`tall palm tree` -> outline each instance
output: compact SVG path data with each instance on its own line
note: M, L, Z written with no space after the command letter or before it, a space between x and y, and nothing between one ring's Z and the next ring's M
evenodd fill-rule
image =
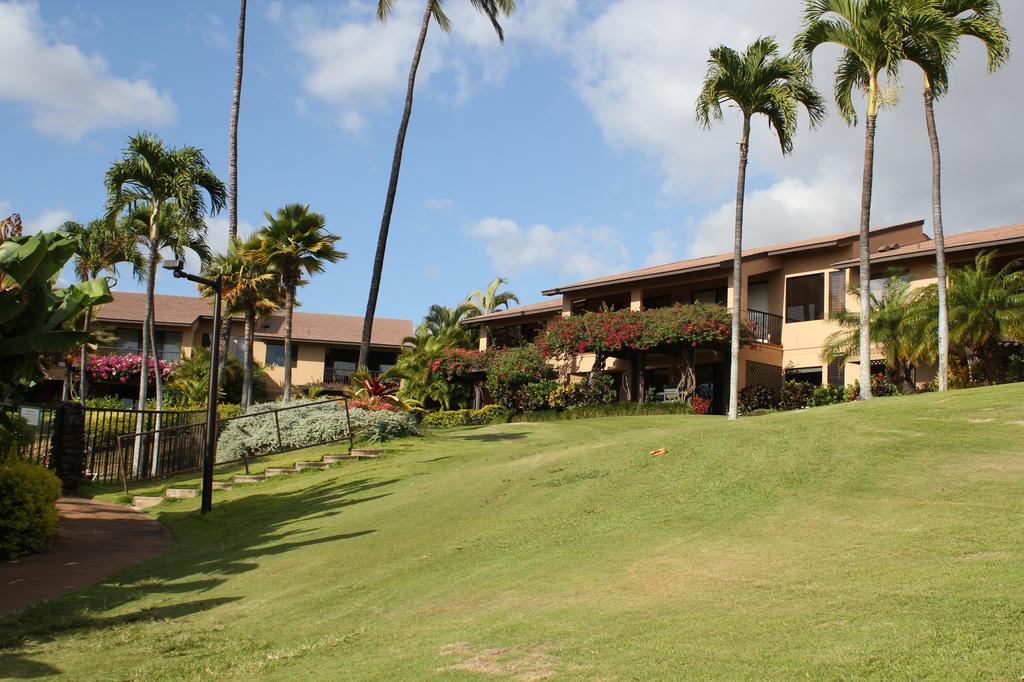
M442 0L427 0L409 73L405 103L395 145L389 182L375 255L357 365L365 369L368 360L370 343L388 236L399 177L405 139L411 114L416 76L431 18L435 20L441 29L447 32L450 28L450 23L442 8ZM469 0L470 4L489 18L501 42L505 36L498 20L500 15L509 16L514 12L517 0ZM377 17L382 22L387 20L393 10L393 0L378 0Z
M731 103L742 115L742 131L739 146L739 164L737 178L734 231L731 370L728 416L734 421L738 414L738 390L741 316L742 312L742 244L745 185L751 122L755 115L765 116L771 129L776 132L784 156L792 150L799 106L804 106L813 128L826 116L824 101L811 82L809 66L804 58L793 56L781 56L775 38L763 37L752 42L742 54L724 45L711 48L706 78L696 104L696 116L699 124L706 128L722 118L722 103Z
M268 265L278 276L284 291L285 323L284 358L284 401L290 401L291 393L292 325L297 288L307 283L304 277L324 272L325 264L347 258L348 254L334 248L340 237L327 231L325 217L321 214L310 210L309 205L289 204L277 210L277 214L264 213L267 224L254 235L257 244L258 260Z
M227 253L213 255L205 271L207 277L222 276L222 293L226 316L229 321L232 315L242 314L244 319L241 404L244 409L252 403L253 369L253 343L256 320L277 311L282 302L282 294L277 275L269 271L267 265L258 259L259 242L251 236L247 241L243 242L236 238L230 240ZM209 287L200 285L199 289L203 297L213 297L216 293Z
M502 287L508 285L508 280L503 277L497 277L489 283L484 290L474 290L468 294L465 302L473 307L466 314L467 319L495 312L503 307L508 308L511 303L520 303L520 298L512 291L498 291Z
M149 329L149 334L143 333L141 361L144 373L149 366L150 338L152 331L156 271L162 241L180 242L180 238L189 241L201 232L205 233L204 214L214 215L225 206L226 190L222 181L214 174L201 150L192 146L168 148L160 138L150 133L140 133L130 138L121 158L111 165L105 176L107 195L107 219L112 222L118 215L127 210L133 214L132 220L136 223L141 218L147 218L148 223L138 236L148 249L143 255L145 259L146 303L144 329ZM140 380L139 408L143 410L147 397L147 381ZM172 213L170 220L162 221L164 212ZM138 431L142 429L142 417L140 413Z
M856 126L857 116L853 100L853 89L866 91L865 139L860 211L859 290L866 293L870 286L870 223L873 182L874 150L877 116L884 99L880 79L884 71L892 81L898 77L900 61L903 57L902 35L913 34L928 42L936 32L948 33L948 24L935 7L932 0L805 0L804 27L795 40L795 48L810 58L816 48L825 43L835 44L843 48L835 76L834 94L838 110L848 124ZM872 398L870 387L870 311L863 305L859 315L860 399Z
M882 351L888 378L897 385L902 393L909 393L914 391L913 366L921 362L933 359L933 350L928 340L930 297L926 290L914 290L898 271L889 274L883 289L877 292L869 292L866 308L870 311L872 340ZM843 311L832 314L831 319L839 324L841 328L826 338L823 348L823 361L827 363L846 360L857 355L859 348L859 313ZM860 290L855 289L851 293L860 300Z
M112 272L119 263L129 263L138 268L140 264L139 255L132 235L112 229L108 221L102 220L93 220L86 225L73 221L67 221L57 230L74 241L76 254L73 270L81 283L97 278L101 272ZM81 403L84 407L87 398L87 343L80 346L79 389ZM92 306L86 309L82 322L82 332L88 332L92 314Z
M972 36L981 40L987 50L988 72L995 72L1009 57L1009 37L1002 22L1001 9L998 0L936 0L936 5L955 29L946 35L904 36L906 58L922 69L925 122L930 145L932 169L932 216L936 257L938 325L938 387L940 391L948 390L949 356L949 322L947 296L947 280L941 195L941 157L933 101L948 92L948 70L957 53L960 36ZM943 39L943 43L929 44L927 40Z
M247 0L240 0L240 9L236 43L235 75L229 129L228 231L229 242L237 237L238 229L237 196L238 190L237 176L238 124L244 65L244 46ZM230 317L226 316L222 321L221 336L222 345L220 349L221 369L220 377L222 385L226 374L223 370L226 366L228 340L230 329Z

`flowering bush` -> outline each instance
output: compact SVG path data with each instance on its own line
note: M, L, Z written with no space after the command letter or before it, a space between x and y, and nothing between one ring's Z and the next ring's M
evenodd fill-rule
M483 351L452 348L442 352L440 356L432 361L430 369L433 373L444 376L450 382L464 378L473 373L485 371L488 353Z
M697 415L706 415L710 413L711 407L711 400L698 395L695 395L692 400L693 413Z
M524 395L524 390L527 385L552 380L555 375L553 368L547 363L545 357L537 346L529 345L488 354L486 386L493 400L511 411L519 411L523 402L536 403L531 397ZM546 407L547 395L555 386L549 386L543 400Z
M86 370L89 377L95 381L117 381L121 383L127 383L129 379L137 379L141 372L142 362L141 355L107 355L103 356L90 356L87 360ZM161 373L161 377L165 379L169 377L177 367L177 363L171 363L163 361L156 361ZM149 358L149 379L155 378L155 371L154 360Z
M778 409L780 401L779 391L771 388L759 385L753 385L745 387L739 391L738 400L738 407L740 412L746 414L759 410L771 410Z
M537 345L545 357L558 356L571 356L587 352L605 356L628 350L645 351L661 346L677 344L695 347L712 343L728 343L731 338L731 317L729 312L720 305L700 303L641 311L627 309L614 311L593 312L560 318L552 322L538 340ZM754 340L753 324L747 321L741 328L741 345L751 345Z
M553 409L573 409L581 407L602 405L614 402L616 397L615 380L613 376L605 374L595 374L586 376L581 382L558 385L555 390L550 393L548 399L549 406Z
M365 397L356 397L348 400L350 409L361 409L373 412L378 411L397 412L402 411L398 404L392 401L376 400Z

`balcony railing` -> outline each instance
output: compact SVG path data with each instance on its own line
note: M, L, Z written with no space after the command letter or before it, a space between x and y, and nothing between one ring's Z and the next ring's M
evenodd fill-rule
M329 385L349 385L351 375L355 373L355 370L347 369L342 369L330 367L325 367L323 383ZM380 376L381 372L377 371L369 371L371 377L375 378Z
M119 347L101 346L96 348L92 354L98 356L116 356L141 355L141 348ZM182 359L182 353L180 348L166 348L164 349L157 349L157 356L159 360L166 362L176 362Z
M751 309L747 309L747 320L754 324L754 335L757 342L781 345L782 320L782 316L762 311Z

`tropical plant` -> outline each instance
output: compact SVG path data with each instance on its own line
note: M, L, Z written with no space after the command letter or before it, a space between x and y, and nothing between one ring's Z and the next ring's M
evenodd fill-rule
M908 282L896 272L891 272L882 291L870 292L866 307L870 313L871 342L881 349L886 368L886 374L899 388L902 393L914 392L913 365L932 360L934 351L928 342L928 335L930 311L926 291L919 289L914 291ZM831 319L839 324L841 328L827 337L823 346L823 359L825 363L844 362L856 355L859 348L859 313L845 311L832 314ZM860 289L852 288L850 293L863 304Z
M179 407L205 407L207 403L209 384L210 361L211 349L198 347L174 366L167 387L167 403ZM240 403L245 390L245 371L242 363L236 357L229 357L225 363L224 378L218 389L219 398L228 403ZM252 396L255 401L266 401L266 375L261 365L256 364L254 368L252 380Z
M147 133L140 133L130 138L121 158L114 162L106 172L107 218L112 222L123 212L128 211L132 226L144 221L144 225L135 230L143 249L145 261L146 305L141 354L146 365L155 335L153 328L156 271L161 245L178 244L186 240L198 255L196 236L205 235L204 214L214 215L225 206L226 190L222 181L215 175L202 151L194 146L168 148L158 136ZM148 382L140 381L138 405L146 405ZM142 442L141 436L136 438L135 461L140 462ZM157 405L162 401L161 384L157 375ZM136 431L142 434L143 416L140 411ZM158 460L153 457L154 472Z
M705 128L722 119L722 103L731 103L742 114L742 131L739 146L739 161L735 202L731 360L728 418L734 421L738 416L740 329L742 310L742 246L745 188L751 121L756 114L765 116L771 129L775 130L784 156L792 150L799 105L804 106L813 128L825 117L825 103L811 82L809 67L805 59L797 56L781 56L775 38L763 37L753 42L741 54L723 44L711 50L704 84L696 106L697 121Z
M422 404L438 405L445 409L450 409L453 399L458 397L459 389L457 385L450 384L443 373L434 369L433 364L455 345L449 337L432 334L425 323L421 323L417 328L414 335L403 340L403 349L394 368L396 373L406 379L400 391L402 396L418 401Z
M106 280L95 279L69 286L63 289L54 289L53 283L75 252L75 241L58 233L39 233L30 236L9 238L0 245L0 401L15 398L43 377L44 362L47 354L62 352L87 342L90 334L72 328L72 323L90 307L112 300Z
M988 383L998 383L1003 377L1001 342L1007 340L1024 343L1024 265L1018 259L996 268L994 251L978 253L973 264L951 269L948 296L951 350L966 367L970 358L976 357L981 372Z
M416 76L431 19L435 20L441 30L447 32L451 25L442 7L442 0L426 0L425 10L420 25L420 29L410 68L403 112L396 139L389 181L375 255L357 365L365 369L369 357L370 343L388 236L397 189L405 140L411 115ZM502 43L504 35L498 20L501 15L509 16L515 11L516 0L468 0L472 6L489 18ZM382 22L387 20L393 9L394 0L378 0L377 17Z
M462 320L470 316L474 308L470 303L463 303L458 306L451 308L437 304L432 304L423 320L423 324L429 333L442 339L451 346L466 347L471 345L471 338L466 327L462 324Z
M66 221L57 231L75 242L75 256L73 270L81 283L97 278L102 272L113 272L117 264L130 263L136 270L141 266L141 260L132 235L112 228L108 220L93 220L86 225L73 221ZM87 363L86 359L88 344L81 344L79 351L79 397L83 406L87 398ZM84 313L81 324L83 332L88 332L92 314L91 306Z
M519 303L519 297L512 291L498 291L503 286L507 286L508 280L503 277L497 277L489 283L484 290L473 290L467 297L465 303L471 306L464 317L471 318L492 313L502 308L508 308L512 302Z
M959 37L972 36L979 39L986 48L989 73L997 70L1009 57L1009 37L1002 22L1001 9L998 0L935 0L937 7L956 30L945 33L930 32L924 35L910 34L904 36L906 58L922 69L925 122L930 145L932 172L932 221L936 253L938 364L938 391L948 390L949 360L949 326L946 261L945 256L941 193L941 157L934 111L934 100L946 94L949 88L948 71L958 51Z
M933 4L935 0L805 0L804 27L795 40L795 49L810 58L816 48L826 43L837 44L842 50L835 78L834 94L838 110L847 124L856 125L857 115L853 100L854 89L866 91L865 139L860 211L859 290L868 291L870 284L870 227L876 123L879 110L889 96L881 89L880 76L884 71L892 81L898 78L900 63L904 56L903 36L914 35L923 43L942 43L937 37L950 33L950 24ZM870 354L871 350L870 311L864 306L859 312L859 348L861 399L870 399Z
M254 235L257 245L255 259L267 265L279 278L284 292L285 324L284 353L284 376L283 397L286 402L291 399L291 371L293 318L297 288L307 283L306 277L321 273L325 270L325 265L347 258L348 254L335 248L340 236L327 232L325 216L310 210L309 205L295 203L283 206L273 215L265 213L267 224Z
M407 412L422 411L421 402L404 395L400 392L402 376L400 371L394 367L375 377L367 370L359 370L350 375L350 384L344 388L345 395L355 400L357 406L372 411L383 409L396 410Z
M244 374L241 384L240 403L244 409L254 401L252 393L254 364L253 349L256 320L277 311L284 300L277 275L270 271L268 264L259 258L260 243L254 236L244 243L236 238L230 239L227 253L214 255L205 269L206 276L213 278L218 276L222 278L221 288L225 319L230 320L233 315L241 314L244 320L242 365ZM211 287L200 285L199 289L203 297L214 297L215 293ZM225 358L221 373L221 386L227 377L227 359Z

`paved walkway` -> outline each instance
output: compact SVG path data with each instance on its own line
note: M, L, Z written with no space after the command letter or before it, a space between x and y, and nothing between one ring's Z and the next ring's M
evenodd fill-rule
M60 518L52 548L49 552L22 557L0 564L0 613L20 610L35 602L48 599L97 583L123 568L161 554L169 548L172 541L169 531L152 517L121 506L79 498L62 498L57 502Z

